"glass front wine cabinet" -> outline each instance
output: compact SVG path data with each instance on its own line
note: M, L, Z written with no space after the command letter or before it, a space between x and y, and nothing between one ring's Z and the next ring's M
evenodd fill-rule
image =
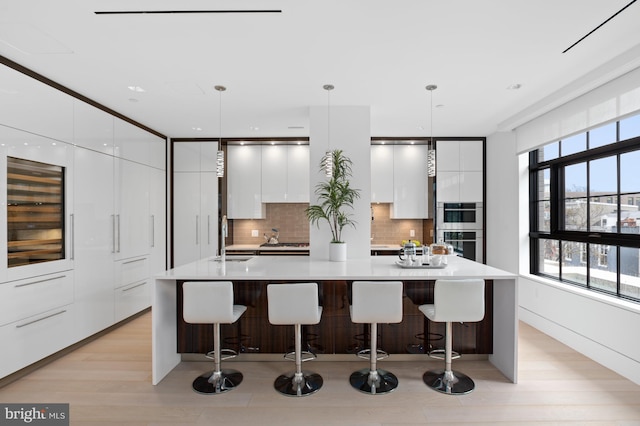
M64 255L64 167L11 157L7 157L7 203L8 267L12 267L63 259Z

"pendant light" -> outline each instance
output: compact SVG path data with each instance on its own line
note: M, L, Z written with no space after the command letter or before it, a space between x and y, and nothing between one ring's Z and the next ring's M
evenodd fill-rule
M323 85L323 89L327 91L328 100L327 103L327 140L327 150L324 159L324 165L325 173L326 177L330 178L333 173L333 165L332 160L331 145L330 141L331 137L330 122L330 94L334 87L334 86L330 84Z
M216 156L216 176L221 178L224 177L224 152L222 149L221 139L222 129L222 92L226 90L226 86L217 85L213 87L219 92L219 135L218 148Z
M427 85L426 88L430 93L430 136L427 153L427 177L436 177L436 161L435 142L433 138L433 91L437 89L437 85Z

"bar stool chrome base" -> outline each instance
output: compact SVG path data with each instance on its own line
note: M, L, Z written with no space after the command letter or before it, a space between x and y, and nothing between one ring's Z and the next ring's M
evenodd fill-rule
M385 394L395 390L398 386L398 379L394 374L382 369L372 370L369 368L365 368L352 373L349 380L352 387L364 393L375 395L378 394Z
M281 375L275 380L274 385L275 390L284 395L289 396L304 396L312 394L318 391L323 386L323 379L319 374L307 371L303 371L300 373L293 372Z
M241 372L231 369L225 369L218 372L212 371L207 372L195 379L192 386L194 391L201 394L221 394L232 390L242 382L243 376Z
M467 394L473 391L475 387L473 380L468 376L460 372L451 370L447 371L440 369L438 370L430 370L424 373L423 378L424 383L432 389L439 392L451 395L460 395Z

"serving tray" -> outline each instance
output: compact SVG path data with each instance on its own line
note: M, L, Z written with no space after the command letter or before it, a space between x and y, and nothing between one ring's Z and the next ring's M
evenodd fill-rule
M400 267L404 269L443 269L447 266L446 264L442 264L437 266L429 264L406 265L399 261L396 261L395 264Z

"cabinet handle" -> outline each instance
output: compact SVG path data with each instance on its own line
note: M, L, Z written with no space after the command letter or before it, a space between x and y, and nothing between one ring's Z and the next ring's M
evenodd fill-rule
M196 232L195 243L197 246L199 243L199 215L196 215L196 219L195 228Z
M30 321L26 323L16 325L16 328L20 328L39 322L62 314L68 312L65 310L63 310L58 312L50 314L46 316Z
M207 244L209 245L211 244L210 233L210 215L207 215Z
M46 282L60 279L66 277L66 275L60 275L62 276L58 276L39 280L33 281L27 283L19 284L15 285L14 288L16 288L28 286L44 282Z
M122 262L122 265L130 264L132 263L144 261L147 259L145 258L139 258L141 259L136 259Z
M154 215L151 215L151 246L152 248L155 247L155 219Z
M74 218L74 214L70 214L70 224L71 250L70 259L73 260L75 255L75 237Z
M118 213L116 216L117 230L117 234L116 232L117 238L117 253L120 253L120 241L121 237L120 230L120 216Z
M116 228L115 215L111 215L112 223L112 233L113 241L111 254L116 252Z
M136 285L126 288L122 290L124 292L129 291L136 288L146 285L146 282L143 282Z

